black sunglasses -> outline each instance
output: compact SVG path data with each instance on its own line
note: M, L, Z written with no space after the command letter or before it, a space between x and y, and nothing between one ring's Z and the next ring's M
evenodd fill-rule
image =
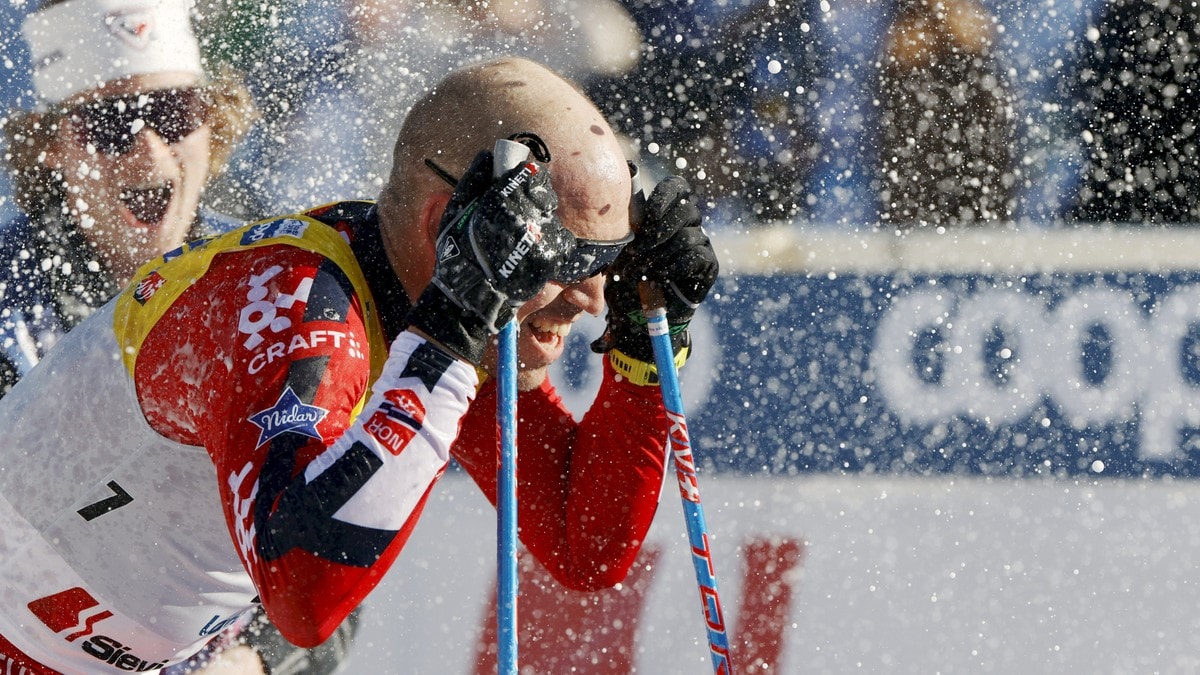
M574 245L571 253L561 264L553 280L565 284L576 283L605 272L627 244L633 241L635 235L631 232L624 237L616 240L592 240L573 237ZM441 178L453 187L457 187L458 180L430 159L425 159L425 164Z
M631 232L626 236L617 240L589 240L576 237L574 247L569 257L563 261L555 275L555 280L565 284L575 283L605 272L627 244L633 241L635 235Z
M72 121L78 142L83 145L89 144L110 157L128 153L134 146L137 135L142 128L149 127L168 144L175 144L196 131L203 123L209 106L199 88L184 88L155 90L133 94L100 98L71 106L63 113Z

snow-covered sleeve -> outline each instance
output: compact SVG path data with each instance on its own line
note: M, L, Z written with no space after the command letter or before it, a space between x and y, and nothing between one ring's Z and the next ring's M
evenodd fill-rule
M615 585L625 579L652 522L663 486L666 455L666 419L659 388L635 385L618 376L605 358L604 382L596 399L582 421L577 424L548 379L538 388L518 396L518 521L521 541L559 582L571 589L590 591ZM464 466L492 503L496 502L497 459L496 388L491 381L484 385L466 417L453 451L455 459Z
M342 269L319 255L282 246L221 256L164 319L175 328L153 331L142 350L146 374L139 373L139 391L161 401L142 399L147 418L160 432L206 447L215 464L222 503L233 543L269 617L289 641L304 647L320 644L380 581L405 543L431 489L444 470L454 438L478 384L475 370L413 334L403 333L395 341L373 385L363 305ZM180 353L211 371L179 376ZM200 394L168 390L191 378L203 382ZM170 374L152 366L174 358ZM153 353L174 357L144 359Z

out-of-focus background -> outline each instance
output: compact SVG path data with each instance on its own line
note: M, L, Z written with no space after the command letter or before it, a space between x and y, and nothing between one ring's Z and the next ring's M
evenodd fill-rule
M932 226L1022 225L1041 228L1095 222L1187 224L1197 221L1198 162L1193 115L1197 102L1197 10L1187 1L997 0L493 0L197 0L197 22L210 72L228 64L244 74L265 117L208 200L249 219L347 196L374 197L387 172L394 133L412 102L452 67L504 53L520 54L552 65L587 89L626 138L630 153L656 174L680 173L692 181L716 227L749 227L780 222L845 231ZM5 109L28 107L28 58L16 27L36 0L4 0L0 95Z
M386 177L395 132L412 102L452 67L507 52L550 63L592 94L651 179L675 172L692 181L722 262L722 278L694 323L696 355L684 370L686 401L737 672L1193 672L1200 667L1200 576L1197 572L1200 452L1200 212L1200 9L1186 0L489 0L200 0L196 10L207 59L243 71L264 116L205 201L246 220L344 198L374 198ZM450 472L389 577L367 603L364 627L346 672L481 673L494 671L494 512L461 473ZM670 485L640 565L622 589L586 596L557 589L532 564L522 578L522 660L528 673L700 673L708 668L702 620L676 495ZM0 94L5 111L29 107L27 58L16 28L32 2L2 0ZM597 318L575 329L572 350L552 374L573 411L583 412L595 390L600 362L585 347L603 326ZM14 212L0 180L0 217Z

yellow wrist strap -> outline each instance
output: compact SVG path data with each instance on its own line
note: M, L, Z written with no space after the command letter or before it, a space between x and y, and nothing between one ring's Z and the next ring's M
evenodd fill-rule
M617 349L613 349L608 354L609 360L616 372L634 384L644 386L657 386L659 382L657 368L654 364L632 358ZM674 356L674 362L677 369L682 367L690 354L690 346L685 346Z

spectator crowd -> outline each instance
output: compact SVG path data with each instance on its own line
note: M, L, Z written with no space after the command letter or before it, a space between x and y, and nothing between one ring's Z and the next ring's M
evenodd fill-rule
M206 205L242 219L349 197L374 197L385 180L393 136L411 103L453 67L510 52L549 64L591 94L651 174L682 173L692 182L713 222L747 227L777 220L849 229L1018 223L1044 227L1076 223L1182 224L1200 222L1200 157L1192 115L1200 93L1200 10L1181 0L1053 3L1045 0L873 0L844 4L817 0L498 0L494 2L385 0L196 0L195 12L204 54L214 72L226 64L243 73L262 117L207 195ZM26 57L17 30L5 31L1 94L12 112L29 107ZM35 1L5 3L3 19L14 26ZM0 214L12 215L8 187L0 189Z

